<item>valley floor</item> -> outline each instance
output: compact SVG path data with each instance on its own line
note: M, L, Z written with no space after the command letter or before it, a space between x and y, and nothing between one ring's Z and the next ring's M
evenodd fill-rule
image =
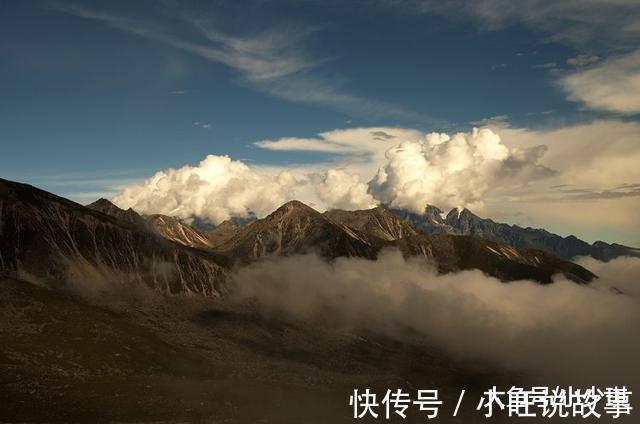
M20 281L4 279L0 284L0 422L148 422L313 423L354 422L348 396L356 389L370 388L381 394L387 389L439 389L444 405L436 422L482 422L480 413L474 410L481 393L494 384L501 388L523 383L522 377L502 372L493 372L455 362L436 349L425 347L425 341L408 334L402 342L349 329L332 329L328 326L308 323L293 323L282 317L260 315L252 305L232 305L224 301L209 301L181 298L149 300L136 305L112 303L109 308L94 305ZM469 396L460 416L455 419L451 417L459 392L464 387ZM426 417L415 408L408 419L395 422L426 422Z

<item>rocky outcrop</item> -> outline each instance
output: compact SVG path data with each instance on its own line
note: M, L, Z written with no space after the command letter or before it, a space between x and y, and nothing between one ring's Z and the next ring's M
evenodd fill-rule
M254 221L241 229L234 237L219 245L217 249L228 256L241 263L249 262L270 255L286 255L310 253L316 253L326 258L333 258L341 256L354 256L370 258L375 258L377 249L369 244L365 238L346 226L337 224L320 213L298 201L292 201L285 204L267 217Z
M105 288L113 285L144 284L158 291L170 293L196 293L209 296L216 296L225 290L226 272L224 268L225 258L217 254L190 248L171 241L136 224L80 205L30 186L0 179L0 273L49 286L74 285L78 286L102 284Z
M356 211L333 210L322 214L298 201L288 202L267 217L249 222L245 225L223 224L213 234L200 231L175 218L162 215L150 215L143 218L132 210L124 211L104 199L86 207L27 185L0 180L0 273L49 286L72 285L77 288L95 289L143 285L164 293L192 293L214 296L224 293L229 272L235 266L240 266L269 257L315 253L329 260L339 257L357 257L373 259L386 247L398 248L406 257L422 257L443 272L477 269L505 281L528 279L548 284L556 273L580 283L586 283L595 276L584 268L542 250L515 248L511 245L459 234L428 234L385 208ZM446 225L466 232L484 229L482 220L464 210L454 210L446 216L433 208L428 225Z
M176 242L186 246L202 249L209 249L213 247L214 243L209 239L208 235L196 229L177 218L165 215L157 214L145 215L144 217L153 229L165 238Z
M610 244L600 241L590 244L572 235L564 237L551 233L546 230L494 222L493 220L481 218L474 214L466 208L462 209L454 208L445 215L441 210L428 204L424 214L416 214L405 210L391 209L389 210L409 223L414 227L428 234L456 234L477 237L511 246L520 249L536 249L550 253L566 260L570 260L578 256L591 256L604 262L620 256L631 256L640 257L640 250L618 244Z
M511 246L479 238L454 234L427 234L414 228L398 216L382 208L375 208L370 210L354 211L332 211L324 214L333 220L350 228L355 232L362 234L369 244L379 249L388 246L394 246L400 249L406 257L420 256L432 263L443 273L465 270L478 269L489 275L505 281L530 279L543 283L551 283L553 275L562 274L573 281L583 284L594 278L594 274L580 266L540 250L530 249L516 249Z

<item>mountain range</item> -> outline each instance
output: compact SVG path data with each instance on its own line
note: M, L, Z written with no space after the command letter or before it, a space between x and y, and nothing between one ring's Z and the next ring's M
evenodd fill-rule
M227 259L211 250L197 249L170 240L153 229L153 220L147 221L131 210L125 212L104 200L97 202L90 208L24 184L0 180L0 269L2 274L50 287L56 287L69 284L84 287L119 284L142 284L167 293L197 293L205 295L219 295L224 288Z
M423 215L400 209L387 208L392 212L411 224L415 228L430 234L458 234L467 235L497 242L517 248L526 248L546 251L567 260L571 260L579 256L589 256L602 261L608 261L620 256L627 256L640 257L640 249L614 243L610 244L599 240L590 244L572 235L565 237L540 229L495 222L490 219L481 218L465 208L455 208L446 213L434 206L428 204Z
M226 292L230 273L233 269L270 256L316 253L329 260L342 256L375 259L382 248L397 248L407 257L419 257L432 264L442 273L476 269L505 281L532 279L542 283L551 283L553 275L560 273L579 283L587 283L595 276L588 270L543 250L517 248L507 244L467 235L446 233L429 234L407 217L381 207L360 211L330 211L323 214L298 201L290 201L266 217L242 224L225 223L210 231L199 230L176 218L162 215L140 215L132 210L123 210L103 198L86 207L30 186L0 179L0 269L4 275L49 286L69 284L81 285L122 283L143 283L155 290L170 293L193 293L218 297ZM467 212L462 211L456 222L466 222Z
M122 210L104 198L84 206L31 186L0 179L0 414L2 422L266 422L299 423L353 422L347 400L354 388L366 387L380 393L393 386L413 391L417 388L439 388L445 405L454 405L463 386L470 398L478 399L489 386L529 385L522 375L486 362L458 358L429 337L403 327L389 334L384 329L334 326L330 311L317 320L299 320L261 307L256 301L236 301L229 294L236 269L272 257L316 253L330 262L339 257L376 258L384 248L398 249L405 257L431 264L442 273L476 269L505 281L527 279L550 284L553 275L561 273L579 284L588 283L595 275L581 267L544 250L524 249L470 235L428 232L403 215L382 207L357 211L335 210L321 213L298 201L288 202L263 219L231 220L214 227L193 226L177 218L159 214L141 215L130 209ZM475 403L466 402L460 409L459 422L476 422L478 417ZM158 293L141 299L118 296L135 290L142 285ZM424 422L424 415L415 415L405 422ZM501 334L486 342L499 346ZM555 349L545 344L540 351ZM443 412L441 422L450 422Z

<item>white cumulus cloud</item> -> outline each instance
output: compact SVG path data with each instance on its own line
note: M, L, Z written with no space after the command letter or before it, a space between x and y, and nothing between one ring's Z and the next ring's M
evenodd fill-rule
M123 208L132 208L141 213L160 213L179 217L186 219L196 216L208 219L217 224L233 216L247 216L252 212L262 216L269 213L291 198L292 192L299 183L293 175L285 170L278 173L263 173L249 167L241 161L235 161L226 156L209 155L196 166L187 166L177 169L170 169L158 172L141 184L129 186L113 199L115 204Z
M504 127L478 130L456 134L430 134L410 129L383 127L342 129L324 132L315 137L266 140L257 146L272 150L320 151L328 155L327 161L285 165L249 165L226 157L210 156L199 165L161 171L143 183L132 181L113 187L112 192L119 192L114 201L121 207L132 207L142 213L162 213L186 218L197 216L217 223L232 216L245 216L251 212L262 218L288 200L300 200L320 211L334 208L347 209L366 209L382 202L421 213L427 203L443 208L464 206L483 216L519 225L541 227L565 235L573 234L590 241L598 240L615 241L635 246L640 239L635 214L638 208L637 188L640 180L638 140L640 125L634 122L604 120L575 126L544 130Z
M360 181L360 177L356 174L351 174L343 170L335 169L330 169L322 175L311 177L315 183L316 193L319 199L326 204L334 208L350 210L365 209L369 209L376 206L377 202L372 195L368 193L368 185Z
M243 217L253 214L263 218L288 200L300 200L321 211L335 208L351 210L372 208L381 203L387 203L397 207L422 212L427 203L445 207L465 206L477 210L482 208L485 194L494 186L520 179L534 180L547 175L552 171L537 164L546 151L544 147L510 148L502 143L499 135L491 129L475 129L469 133L445 134L425 134L419 131L399 128L374 127L328 131L315 138L286 138L260 141L257 146L273 150L300 150L333 153L335 159L323 163L280 166L251 166L224 156L209 155L198 165L160 171L142 183L128 186L113 199L118 206L136 210L141 213L160 213L188 219L195 216L206 219L216 224L231 217Z
M370 192L378 199L393 206L421 213L428 202L443 207L458 207L463 206L477 209L482 208L483 197L492 186L497 184L501 178L507 178L511 180L524 170L536 169L536 165L539 155L529 154L519 149L510 149L502 143L499 135L488 128L474 130L469 133L459 133L452 135L432 133L417 141L406 141L387 151L387 163L379 169L377 175L370 181ZM526 173L529 178L536 174Z

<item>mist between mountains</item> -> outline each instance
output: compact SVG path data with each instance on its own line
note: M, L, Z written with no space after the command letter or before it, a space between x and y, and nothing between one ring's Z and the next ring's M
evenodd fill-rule
M623 384L639 383L640 375L636 363L640 350L636 335L640 324L640 291L637 284L640 276L640 258L619 258L605 264L586 257L579 260L596 268L600 277L588 286L578 285L558 275L552 285L541 285L532 281L501 282L478 271L469 271L440 275L429 265L414 259L405 260L399 252L387 249L374 261L356 258L339 258L330 264L314 255L298 256L265 260L242 269L234 276L231 297L237 301L257 299L265 314L285 313L295 319L352 329L358 328L400 338L416 332L443 347L458 359L524 372L534 379L547 384L551 381Z

